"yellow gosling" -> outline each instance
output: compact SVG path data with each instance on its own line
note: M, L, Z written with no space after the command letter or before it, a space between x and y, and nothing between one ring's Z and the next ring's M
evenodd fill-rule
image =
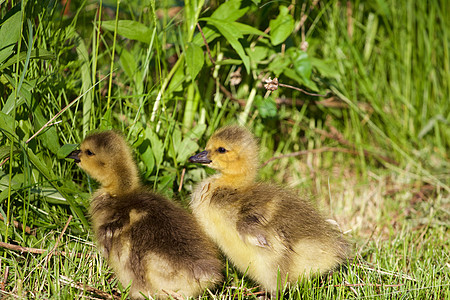
M265 288L268 292L273 293L282 289L286 283L295 284L299 278L325 273L335 268L344 261L348 252L348 244L337 228L325 220L309 201L300 198L289 191L268 183L256 181L258 166L258 145L254 137L247 129L237 126L227 126L215 132L208 142L205 150L190 158L191 162L205 163L220 172L199 183L192 196L191 206L194 215L203 228L241 272L245 273Z
M214 244L207 238L194 218L182 208L160 195L151 192L141 185L137 169L129 147L121 135L113 131L105 131L90 135L82 142L80 149L71 153L67 158L73 158L83 170L99 182L101 186L91 198L90 212L98 248L115 272L122 285L127 286L131 283L131 297L137 299L147 297L166 298L174 292L184 297L196 297L222 280L221 268L222 264L218 257L218 252Z

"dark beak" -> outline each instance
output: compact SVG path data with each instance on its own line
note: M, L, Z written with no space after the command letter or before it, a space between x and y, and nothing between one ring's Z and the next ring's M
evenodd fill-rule
M79 163L80 162L79 155L81 151L82 150L75 150L71 152L66 158L70 159L74 159L75 163Z
M189 162L193 163L197 163L208 164L212 162L207 156L209 153L209 151L205 150L189 158Z

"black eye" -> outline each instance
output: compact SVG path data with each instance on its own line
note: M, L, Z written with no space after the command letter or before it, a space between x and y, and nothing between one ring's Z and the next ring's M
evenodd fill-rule
M93 156L94 154L95 153L91 152L88 148L85 152L88 156Z
M224 148L222 147L220 147L216 150L220 153L224 153L228 151Z

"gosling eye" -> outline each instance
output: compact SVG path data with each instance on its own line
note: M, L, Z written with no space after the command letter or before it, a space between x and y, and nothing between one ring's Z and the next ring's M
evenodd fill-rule
M95 153L91 152L88 148L85 152L88 156L93 156L94 154Z
M222 147L220 147L216 150L220 153L224 153L228 151L224 148Z

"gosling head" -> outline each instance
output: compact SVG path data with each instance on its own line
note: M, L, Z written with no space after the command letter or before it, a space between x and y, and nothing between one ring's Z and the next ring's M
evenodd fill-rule
M229 184L235 187L240 187L253 183L257 175L258 165L258 157L259 151L257 142L253 135L244 127L236 126L227 126L216 131L209 140L206 146L206 150L201 152L196 155L189 158L189 161L206 164L222 173L221 177Z
M104 131L89 135L80 145L80 150L73 151L67 158L72 158L84 170L92 177L100 183L104 191L113 195L123 194L133 190L139 186L139 179L136 165L134 161L129 147L123 137L118 133L114 131Z

